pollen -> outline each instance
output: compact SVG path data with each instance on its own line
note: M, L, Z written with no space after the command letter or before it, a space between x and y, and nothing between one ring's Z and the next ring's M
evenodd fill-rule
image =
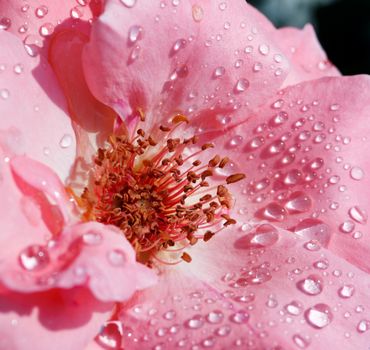
M170 125L161 125L155 134L158 140L152 135L147 135L143 128L137 128L134 136L120 135L111 135L103 148L99 148L94 160L95 164L89 183L85 188L79 202L84 211L84 219L118 226L136 251L137 260L151 267L156 260L162 262L161 252L178 252L179 261L192 262L192 257L183 250L201 240L207 242L226 227L237 222L228 215L232 204L232 197L225 185L244 179L245 174L234 174L227 177L225 183L214 185L213 175L216 169L224 167L229 160L218 155L213 155L204 165L198 157L215 146L210 142L198 146L198 137L184 139L170 137L179 124L189 123L188 119L182 115L176 115ZM197 149L189 154L190 146ZM140 123L144 122L146 118L140 118Z

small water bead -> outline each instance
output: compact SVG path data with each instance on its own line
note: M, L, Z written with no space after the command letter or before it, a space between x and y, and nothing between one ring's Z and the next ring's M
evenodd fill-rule
M298 235L307 240L315 240L319 242L322 246L326 247L330 240L331 234L329 226L324 223L321 220L310 218L302 220L300 223L298 223L294 229L294 233Z
M355 288L354 286L350 284L345 284L347 285L343 285L338 291L338 295L342 298L347 299L353 296L354 292L355 292Z
M219 78L224 75L226 71L224 67L222 66L220 66L216 68L213 73L213 77L218 78Z
M96 342L102 346L106 349L110 349L117 350L121 349L122 343L123 330L122 325L120 321L109 321L104 324L96 338Z
M113 249L108 252L107 257L109 263L114 266L124 266L127 261L125 253L122 250L118 249Z
M268 55L269 51L270 50L268 45L264 44L260 44L262 45L259 45L259 52L263 55Z
M181 50L182 49L186 47L187 41L184 39L178 39L178 41L177 39L172 47L171 52L173 54L174 54Z
M197 329L201 328L204 324L204 320L202 316L200 315L195 315L190 319L185 322L185 326L190 329Z
M36 17L41 18L42 18L47 15L48 11L48 7L43 5L41 6L40 6L35 9L35 13Z
M285 204L285 209L290 213L302 213L306 212L310 210L312 206L312 199L305 193L301 191L296 191L291 194Z
M224 326L223 326L219 328L215 331L215 334L221 337L223 337L228 336L231 332L231 327L227 325L226 325Z
M175 8L176 7L180 4L180 0L172 0L172 4Z
M255 150L262 146L264 144L265 140L262 136L257 136L248 142L246 146L246 150L249 151Z
M176 312L174 310L171 310L167 311L167 312L163 314L163 318L166 320L173 320L176 316Z
M235 92L239 93L243 92L247 90L249 86L249 81L247 79L243 78L242 78L238 80L235 86Z
M261 248L271 246L275 244L278 241L279 237L277 230L272 226L268 224L262 224L257 227L254 231L237 240L235 243L235 247L242 249Z
M71 146L72 144L73 139L71 135L67 134L64 134L59 143L60 147L63 148L67 148Z
M211 312L206 316L206 318L209 323L216 324L221 323L223 321L224 315L221 310L215 310Z
M137 1L138 0L120 0L121 3L127 7L130 8L134 7Z
M90 232L86 232L88 233L83 234L82 238L83 242L87 245L99 245L102 241L102 237L100 233Z
M241 59L239 59L235 61L234 66L236 68L240 68L243 64L244 61Z
M244 52L247 54L249 54L253 52L253 46L249 45L245 47Z
M141 26L137 25L134 25L130 27L128 33L128 38L130 43L133 44L139 40L143 39L142 38L143 33L143 29Z
M319 329L323 328L327 326L331 323L333 319L333 315L331 310L329 306L328 305L323 303L320 303L308 309L305 313L305 318L308 323L309 324L313 327Z
M261 71L263 67L262 63L258 62L256 62L253 66L253 71L255 72L259 72Z
M340 181L340 177L338 175L334 175L330 177L328 181L330 184L336 184Z
M239 135L236 135L231 138L231 139L227 144L228 148L235 148L241 145L243 141L243 137Z
M354 222L350 221L351 220L346 220L340 225L339 229L344 233L350 233L355 229L355 225Z
M24 69L23 65L19 63L19 64L14 65L13 69L14 73L19 74L21 74L22 73Z
M360 179L361 181L364 176L364 171L359 167L353 167L350 171L350 175L352 179L359 181Z
M316 251L320 250L321 246L319 242L315 240L311 240L309 241L304 243L304 248L310 251Z
M37 245L31 245L21 251L19 255L19 260L20 266L24 269L28 271L36 271L40 270L44 268L49 264L50 260L49 254L47 250L43 246Z
M204 13L203 8L199 5L193 5L192 8L192 16L195 22L199 22L203 19L204 15Z
M10 19L6 17L2 17L0 20L0 30L7 30L9 29L11 25L11 21Z
M303 308L301 304L297 301L292 301L284 307L287 313L294 316L298 316L302 311Z
M304 279L299 281L297 284L298 289L304 293L308 295L317 295L321 293L323 289L323 282L321 278L317 275L310 275Z
M358 206L354 206L349 209L349 215L352 219L361 224L366 224L368 219L368 217L367 213L363 209Z
M286 211L281 205L275 202L271 202L273 203L269 203L262 211L261 214L262 218L263 218L270 221L281 221L285 220L287 212Z
M278 127L285 123L288 119L288 115L285 111L281 111L278 113L270 119L269 125L272 127Z
M7 100L8 99L10 95L9 90L5 89L0 89L0 96L3 100Z
M339 110L340 106L339 104L333 104L328 108L332 111L336 111Z
M296 335L293 335L292 339L294 343L297 347L302 349L306 349L310 344L309 338L304 337L299 334L294 334Z
M249 319L249 315L247 311L243 310L241 310L235 313L230 316L230 320L234 323L239 324L247 323Z
M241 303L249 303L255 300L255 295L254 293L250 293L248 294L235 296L233 299L235 301Z
M278 306L278 302L275 298L274 296L269 296L269 297L265 304L268 308L276 308Z
M205 339L201 343L204 348L211 348L215 345L216 341L215 338L211 337L209 337Z
M39 27L39 32L41 36L46 37L50 35L54 32L54 25L50 23L46 23Z
M140 55L141 49L142 48L138 45L136 45L132 48L129 59L129 63L132 63L138 59Z
M357 327L357 331L360 333L364 333L370 330L370 320L362 320L358 323Z

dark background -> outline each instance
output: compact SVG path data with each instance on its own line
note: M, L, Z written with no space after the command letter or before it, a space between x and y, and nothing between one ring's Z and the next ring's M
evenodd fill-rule
M277 27L286 26L302 27L308 22L314 25L317 35L329 58L339 69L343 74L350 75L364 73L370 74L370 0L247 0L250 4L256 7L268 17Z

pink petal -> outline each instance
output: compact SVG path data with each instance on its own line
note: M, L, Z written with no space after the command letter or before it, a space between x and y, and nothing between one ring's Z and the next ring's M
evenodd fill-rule
M317 38L314 30L312 26L309 24L302 29L293 28L289 27L280 29L274 32L275 37L281 48L291 63L291 69L287 78L284 83L284 86L293 85L308 80L312 80L327 76L337 76L341 74L337 69L328 59Z
M25 350L30 348L30 344L38 350L63 350L67 349L76 350L83 349L95 335L104 321L109 315L112 305L111 303L103 303L94 298L86 288L76 288L68 290L54 290L46 292L30 294L13 293L6 295L1 294L0 301L0 348L10 350Z
M67 175L75 157L75 138L70 119L66 113L67 109L64 98L59 89L52 72L47 65L39 64L37 59L31 60L25 51L21 42L10 33L0 31L0 45L2 49L0 53L1 71L0 100L0 111L2 116L0 123L0 142L7 155L20 154L25 154L50 166L64 179Z
M288 62L283 56L280 62L274 61L274 57L281 54L270 34L273 26L255 10L243 1L239 0L226 3L184 1L165 4L159 1L137 1L133 7L127 8L122 1L112 0L107 2L105 11L93 27L90 42L86 47L83 55L84 67L87 82L92 92L99 100L115 109L128 122L130 114L134 115L140 110L145 113L149 122L166 120L175 113L180 112L192 117L196 115L199 127L216 129L223 126L224 120L235 114L233 121L245 119L247 111L263 103L282 83L288 71Z
M370 307L368 296L370 285L368 275L330 252L285 231L270 227L278 239L273 242L266 240L263 249L236 249L239 240L245 236L242 232L230 231L201 246L197 244L191 252L194 261L189 264L181 264L171 271L163 271L161 282L156 286L140 293L122 310L120 318L123 325L123 347L130 349L155 348L168 349L196 346L203 348L212 347L218 349L244 347L256 349L278 348L291 349L299 348L322 349L328 344L339 349L366 349L370 327L366 311ZM96 341L102 343L103 329Z
M369 207L368 178L367 173L370 168L369 160L364 151L367 146L369 132L367 119L370 112L369 77L365 76L354 77L324 78L288 88L280 92L257 113L255 119L236 128L225 136L221 143L225 147L224 152L234 160L232 171L246 172L247 176L246 186L237 184L234 193L238 194L236 198L236 206L242 214L238 214L241 224L246 223L252 217L258 220L268 220L308 238L319 239L324 244L329 244L329 249L365 270L369 271L369 261L365 258L370 252L370 237L365 233L369 230L367 212ZM237 143L230 142L238 139Z
M27 3L21 0L14 0L10 1L2 1L0 4L0 13L2 14L1 23L8 31L16 35L26 43L35 43L39 46L43 46L43 40L48 38L55 30L60 29L61 22L63 27L71 27L71 25L81 27L82 21L88 21L93 16L91 7L87 5L90 2L82 0L78 2L74 0L57 1L47 0L37 0ZM100 1L93 1L95 7L99 5ZM97 9L93 7L93 12Z

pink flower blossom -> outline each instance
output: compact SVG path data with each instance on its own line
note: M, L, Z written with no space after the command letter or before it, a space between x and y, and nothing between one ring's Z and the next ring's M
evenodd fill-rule
M368 76L343 77L328 61L311 27L275 29L261 14L241 0L217 1L174 0L170 1L120 0L96 1L34 2L31 7L17 0L1 3L0 66L1 235L0 266L0 349L70 349L227 349L323 349L328 345L338 349L367 349L370 335L368 204L368 173L370 166L365 153L369 135L370 81ZM140 196L139 207L131 208L126 203L145 191L151 202ZM193 205L199 202L210 204L214 199L215 209L200 210ZM176 138L190 139L196 134L198 142L177 143ZM137 223L137 211L152 214ZM116 199L121 204L117 213L109 211ZM140 140L143 154L130 147ZM143 186L159 182L152 193ZM176 179L182 187L169 187ZM189 215L192 207L198 216ZM158 237L146 233L159 232Z

